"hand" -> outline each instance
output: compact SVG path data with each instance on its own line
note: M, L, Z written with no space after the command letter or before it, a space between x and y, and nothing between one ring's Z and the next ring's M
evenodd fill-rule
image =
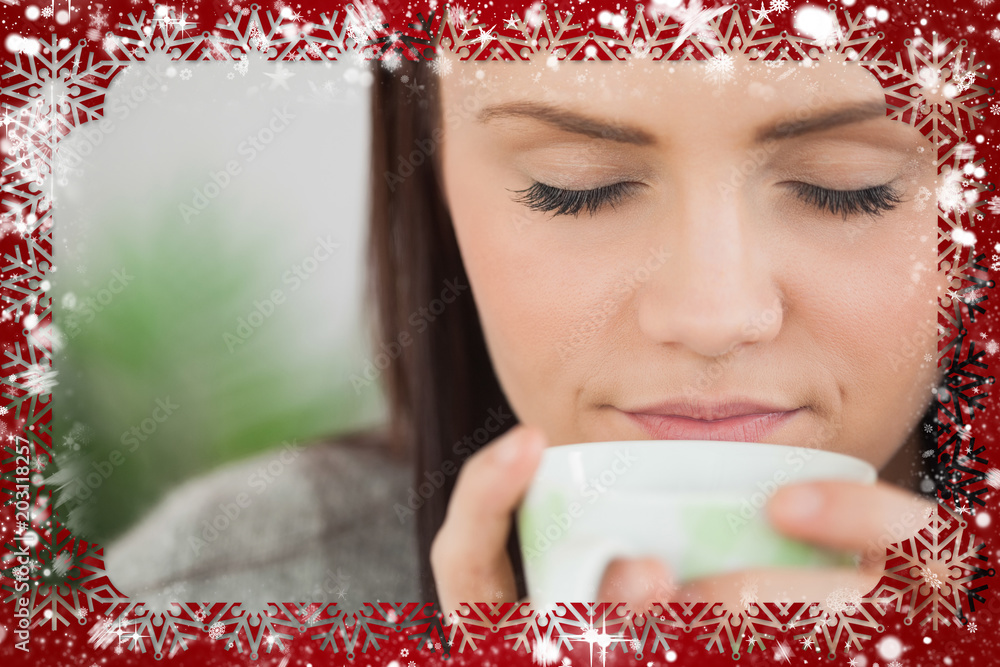
M436 582L440 607L445 616L458 609L461 603L478 601L507 602L516 600L517 595L513 569L506 548L512 524L512 515L524 496L538 466L546 443L544 432L537 428L519 425L483 447L469 458L461 468L441 527L433 540L430 553L430 561Z
M755 592L756 598L762 602L789 600L824 602L835 591L856 591L863 596L876 586L884 570L886 545L908 539L926 526L935 509L934 503L881 481L873 485L839 481L816 481L787 485L778 490L767 505L767 517L775 528L788 536L818 545L861 554L858 568L767 569L749 570L699 579L682 586L675 585L668 569L655 559L620 559L612 562L602 580L598 597L601 602L625 602L634 613L645 612L655 602L688 601L723 602L730 610L740 610L748 591ZM935 572L941 581L947 581L948 572Z

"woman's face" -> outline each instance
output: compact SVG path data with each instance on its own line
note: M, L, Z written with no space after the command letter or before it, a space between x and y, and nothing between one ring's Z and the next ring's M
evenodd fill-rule
M636 61L626 64L564 62L554 69L543 63L458 63L440 82L444 133L440 156L445 195L495 370L519 421L543 427L553 445L592 441L648 438L745 440L820 448L852 454L881 468L913 432L936 387L937 298L948 282L937 270L936 172L933 148L915 128L885 118L883 91L873 76L856 65L786 63L782 66L736 61L731 81L711 83L703 64Z

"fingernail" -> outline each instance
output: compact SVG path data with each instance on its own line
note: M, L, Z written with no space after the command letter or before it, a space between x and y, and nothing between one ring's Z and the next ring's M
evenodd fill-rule
M813 486L805 485L784 488L779 496L780 500L773 509L785 519L798 522L810 519L817 515L823 505L824 500L821 492Z

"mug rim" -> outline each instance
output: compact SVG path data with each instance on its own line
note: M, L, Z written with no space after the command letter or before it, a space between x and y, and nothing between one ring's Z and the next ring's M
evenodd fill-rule
M717 449L711 455L730 461L736 457L759 463L762 456L772 457L775 462L782 461L789 451L797 450L809 453L810 458L818 457L821 461L813 461L812 465L825 461L848 473L834 478L878 479L878 470L868 461L852 455L818 448L770 443L712 440L651 440L621 440L572 443L547 447L542 453L542 458L535 476L536 481L550 472L557 473L564 470L573 455L580 455L585 464L596 456L613 456L616 450L624 447L651 450L662 456L664 450L684 448L684 453L689 454L692 443L705 444ZM593 452L596 448L602 451L588 456L587 451Z

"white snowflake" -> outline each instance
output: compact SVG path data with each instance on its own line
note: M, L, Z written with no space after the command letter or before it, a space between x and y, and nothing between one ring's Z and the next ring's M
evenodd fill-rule
M967 625L967 630L971 633L975 633L977 630L977 626L976 622L972 621Z
M381 66L387 71L394 72L402 65L402 57L398 51L392 51L384 56L381 60Z
M734 58L732 55L721 53L707 61L705 75L707 80L718 85L729 82L733 78L734 64Z
M90 26L99 29L106 27L108 23L108 18L107 14L102 12L101 9L104 5L98 5L98 10L90 15Z
M982 292L978 289L972 289L967 292L961 297L964 302L969 303L976 303L983 298Z
M988 486L992 487L993 489L1000 490L1000 469L996 468L990 468L986 474L985 480Z
M180 71L180 78L183 80L189 80L192 76L192 70L189 68L185 68Z
M208 633L210 638L216 640L223 636L224 629L225 625L221 622L217 621L210 626Z
M495 37L491 31L485 30L481 27L479 29L479 34L474 41L481 46L485 46L494 41Z
M770 11L774 11L779 13L788 9L789 5L788 0L772 0L770 6Z
M355 3L348 10L347 16L348 18L347 35L357 43L369 42L375 39L379 30L385 22L385 18L381 10L373 3L367 0Z
M459 5L455 5L450 11L452 20L455 25L460 25L464 28L464 32L468 32L469 29L468 24L474 20L474 16L470 15L469 10Z
M992 4L994 0L974 0L978 5L982 7L986 7Z
M732 9L731 5L716 7L704 8L702 0L691 0L686 6L684 2L672 3L676 6L657 6L656 12L680 23L682 27L673 48L663 57L667 58L690 37L694 34L701 41L707 45L713 45L717 43L715 35L710 27L710 23L718 17Z
M967 204L965 194L962 184L962 173L956 170L944 177L943 182L936 190L938 205L944 210L948 212L954 211L959 214L967 212Z
M37 364L33 364L25 371L24 375L25 385L29 395L46 394L51 393L52 388L58 384L55 378L59 372Z
M46 6L41 9L41 16L47 18L51 17L53 13L52 6Z
M988 204L988 208L989 212L995 215L1000 215L1000 196L994 196L989 200ZM1000 105L994 105L999 109L1000 109Z
M452 69L452 64L450 59L441 57L438 57L430 62L430 66L433 72L440 77L444 77L451 73Z
M933 432L933 427L929 424L924 424L924 432L929 434Z
M536 640L532 649L532 659L533 663L544 666L556 664L560 658L560 653L558 645L549 638L543 638L539 640Z
M827 597L825 602L828 611L833 614L845 613L849 615L853 613L862 606L862 592L854 588L840 588L830 593Z
M754 579L748 579L743 582L741 592L740 603L744 610L748 609L751 606L757 604L758 600L758 582Z
M925 362L931 362L933 361L933 357L930 353L926 353L923 358Z
M992 28L989 33L990 37L996 41L1000 41L1000 28ZM994 105L994 107L1000 107L1000 105ZM995 114L1000 112L1000 111L994 111Z
M403 648L400 652L401 657L407 657L409 653L408 649L407 648Z
M933 572L927 567L923 567L921 570L921 575L926 583L933 589L941 589L942 583L937 574Z

